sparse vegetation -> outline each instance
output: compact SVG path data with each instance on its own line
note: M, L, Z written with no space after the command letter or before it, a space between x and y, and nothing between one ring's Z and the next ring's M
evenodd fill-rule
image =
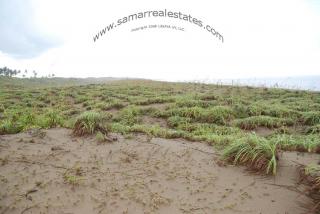
M0 134L12 134L35 128L46 128L61 127L72 128L74 134L79 136L95 134L97 142L105 142L109 131L121 133L127 135L138 132L146 134L150 136L168 138L182 138L193 141L203 141L225 151L223 156L237 164L244 164L252 168L275 174L277 162L277 150L283 150L320 153L320 138L319 93L274 89L181 83L169 83L141 80L118 81L107 84L84 84L80 85L73 79L62 84L60 80L55 78L30 80L1 77L0 82ZM60 87L45 87L49 82L54 83L55 79ZM262 128L271 130L269 134L264 136L259 130Z
M199 84L191 83L169 83L141 80L127 80L111 82L107 84L97 84L79 83L75 80L64 82L57 78L45 79L19 79L8 77L0 77L0 135L15 134L20 132L62 127L72 129L75 136L84 136L89 135L99 143L115 141L108 136L111 132L123 134L127 138L134 136L138 133L143 133L150 141L153 137L168 138L180 138L192 141L200 141L215 147L222 155L223 160L233 164L245 165L251 170L272 175L276 175L281 151L293 151L315 153L320 153L320 94L316 92L286 90ZM302 169L304 177L309 179L312 191L319 193L319 166L309 166ZM83 170L74 168L63 173L63 181L74 186L79 185L83 177ZM2 164L7 164L7 160L1 159Z

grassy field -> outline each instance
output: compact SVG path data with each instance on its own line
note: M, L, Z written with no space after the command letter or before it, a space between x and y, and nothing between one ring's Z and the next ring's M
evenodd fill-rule
M246 166L250 169L260 171L267 174L276 174L280 151L294 151L316 153L320 153L320 93L316 92L267 88L240 87L230 86L211 85L192 83L171 83L142 80L129 80L111 81L106 84L82 84L76 80L62 82L58 79L48 80L26 80L7 78L0 78L0 135L13 134L32 129L40 128L47 129L57 127L63 127L73 129L73 133L78 136L89 135L94 135L99 142L109 141L108 132L120 133L128 138L135 133L143 133L150 137L171 138L181 138L191 141L200 141L213 146L221 152L223 160ZM308 166L303 172L307 176L320 169ZM315 183L320 186L319 178L315 176Z

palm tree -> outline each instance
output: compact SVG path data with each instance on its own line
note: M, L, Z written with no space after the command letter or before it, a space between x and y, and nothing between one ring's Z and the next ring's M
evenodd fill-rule
M34 69L33 72L34 78L38 77L37 76L37 73Z

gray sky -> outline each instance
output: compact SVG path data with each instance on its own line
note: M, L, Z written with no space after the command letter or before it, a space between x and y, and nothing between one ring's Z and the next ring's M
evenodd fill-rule
M58 42L46 35L41 30L36 27L33 18L33 10L32 5L30 0L0 0L0 25L1 29L0 40L0 50L4 53L9 54L9 56L16 58L31 58L39 56L42 53L50 48L57 46Z
M316 0L265 0L249 0L239 1L235 0L217 1L213 0L191 1L180 0L176 1L166 0L155 2L146 0L100 1L57 0L53 1L45 0L0 0L0 66L6 66L16 69L22 69L37 70L40 75L54 73L58 76L72 77L103 76L126 77L137 77L170 80L185 80L227 78L312 75L320 74L320 3ZM93 36L109 24L125 16L138 12L167 9L191 15L196 18L213 27L223 35L225 43L222 43L208 32L194 24L185 21L169 18L147 18L134 21L124 24L102 36L97 42L93 43ZM174 25L186 29L181 31L158 29L151 29L134 32L129 32L134 28L150 24L159 24Z

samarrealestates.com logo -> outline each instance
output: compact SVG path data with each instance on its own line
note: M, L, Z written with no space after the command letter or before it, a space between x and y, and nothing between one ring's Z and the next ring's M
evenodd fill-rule
M110 24L106 27L101 30L93 37L93 41L95 42L104 35L108 32L123 24L140 19L154 17L167 18L171 18L189 22L198 26L204 29L218 39L223 43L224 42L224 38L223 37L219 32L209 25L204 24L201 20L194 17L189 14L185 14L181 12L171 11L166 9L164 10L155 10L140 12L126 16L117 20L117 21ZM185 31L184 30L184 29L176 26L166 25L146 25L141 27L130 30L133 31L142 30L146 28L156 28L154 27L163 28L168 28Z

